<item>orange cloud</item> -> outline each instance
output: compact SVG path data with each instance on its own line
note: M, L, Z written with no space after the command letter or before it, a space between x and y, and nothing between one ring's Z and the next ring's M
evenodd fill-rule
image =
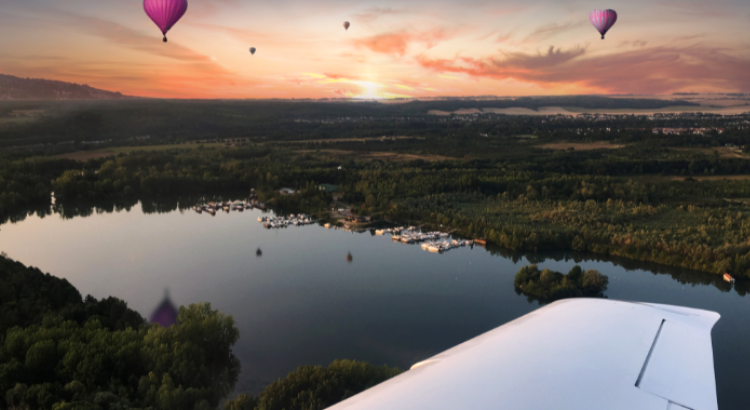
M52 55L32 55L14 59L6 58L5 67L24 76L30 75L91 84L95 87L120 91L126 94L153 97L216 97L220 96L239 97L246 95L249 88L259 84L257 80L240 77L216 63L212 57L197 52L176 42L162 43L159 35L148 35L120 24L98 18L59 11L50 24L57 24L88 36L100 38L117 50L132 50L142 54L147 58L135 60L119 53L105 53L93 54L85 61Z
M419 43L429 49L435 47L440 41L449 37L445 30L438 29L435 30L413 33L403 31L394 33L384 33L361 39L354 40L354 44L359 47L363 47L375 52L395 56L404 56L407 50L412 43Z
M324 73L324 76L331 79L357 79L357 77L355 76L338 74Z

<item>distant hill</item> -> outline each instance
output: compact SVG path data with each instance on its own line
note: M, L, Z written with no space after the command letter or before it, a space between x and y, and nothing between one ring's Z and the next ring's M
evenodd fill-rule
M125 99L130 97L124 96L119 92L114 92L97 89L84 84L83 85L58 81L42 79L21 78L16 76L0 74L0 100L6 101L11 100L108 100Z

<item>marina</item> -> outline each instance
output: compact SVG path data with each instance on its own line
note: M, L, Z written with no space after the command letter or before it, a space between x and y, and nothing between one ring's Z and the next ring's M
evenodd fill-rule
M380 236L391 235L392 242L398 242L404 244L412 244L421 243L421 248L432 253L441 253L461 247L470 246L475 242L469 240L455 239L451 239L449 233L436 231L426 232L422 232L419 228L412 226L407 227L400 227L376 230L375 234Z
M239 201L239 200L232 202L227 201L221 202L209 202L206 204L200 205L196 205L192 208L196 213L201 214L204 212L213 216L218 212L223 210L224 212L228 213L232 211L242 212L246 209L251 210L255 208L263 210L265 209L265 204L255 199L245 201Z
M316 222L312 218L303 213L299 214L290 214L288 217L284 216L269 217L265 216L258 217L258 222L263 223L264 228L268 229L281 228L285 228L289 226L299 226L310 225Z

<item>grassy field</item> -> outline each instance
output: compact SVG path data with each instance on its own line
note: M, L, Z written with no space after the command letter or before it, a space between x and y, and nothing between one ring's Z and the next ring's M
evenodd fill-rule
M293 141L274 141L274 143L283 144L295 144L318 143L329 143L352 142L380 141L396 140L411 139L417 139L424 140L424 137L397 136L395 137L384 137L362 138L348 138L326 139L295 140Z
M714 156L718 152L720 158L731 158L750 159L750 157L746 156L737 148L728 148L721 146L723 147L707 148L673 148L674 151L693 152L700 153L709 156Z
M84 162L94 159L103 158L116 155L118 155L113 152L91 151L80 151L58 155L55 157L59 158L68 159Z
M741 181L750 180L750 175L714 175L712 176L697 176L687 177L679 176L669 177L668 180L679 181L684 181L691 177L693 180L702 181L721 181L725 180L730 181Z
M296 152L304 153L335 156L344 159L369 160L396 161L407 161L415 160L434 161L453 160L457 159L438 155L420 155L390 152L356 151L326 149L324 150L300 150Z
M620 145L612 144L606 141L595 141L597 142L585 143L569 143L565 142L557 143L551 143L539 146L544 149L561 150L567 150L572 148L577 151L586 151L604 149L615 149L624 148L626 145Z
M194 150L203 147L204 149L211 148L215 149L222 148L227 148L225 143L217 143L183 144L155 145L145 146L132 146L104 148L99 150L83 151L63 154L56 156L59 158L65 158L84 162L89 160L122 154L127 154L135 152L152 152L176 150Z

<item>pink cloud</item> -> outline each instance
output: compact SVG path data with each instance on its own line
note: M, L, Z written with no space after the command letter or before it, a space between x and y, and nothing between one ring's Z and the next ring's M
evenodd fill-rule
M382 17L398 15L404 14L407 12L404 10L397 10L389 8L374 7L353 15L353 22L361 22L367 24L371 23L378 19Z
M559 34L570 32L589 24L583 20L578 22L568 22L560 24L556 23L550 23L537 28L522 41L522 43L531 42L536 42L553 37Z
M669 0L658 3L660 7L668 8L670 12L691 16L708 17L728 17L733 15L731 13L726 11L726 8L718 7L713 2L678 0Z
M229 8L234 9L238 8L240 5L240 0L202 0L202 1L189 2L189 6L191 13L190 15L199 16L203 18L212 16L218 14L221 10Z
M502 56L481 59L463 58L456 60L429 59L423 56L417 58L418 63L423 67L436 72L463 73L476 78L511 79L532 83L545 87L560 85L576 85L611 93L663 93L677 91L687 87L704 86L719 89L746 91L750 90L750 59L731 56L720 50L698 47L681 48L671 47L651 47L609 55L585 58L586 49L576 48L566 51L550 48L546 54L509 53Z

